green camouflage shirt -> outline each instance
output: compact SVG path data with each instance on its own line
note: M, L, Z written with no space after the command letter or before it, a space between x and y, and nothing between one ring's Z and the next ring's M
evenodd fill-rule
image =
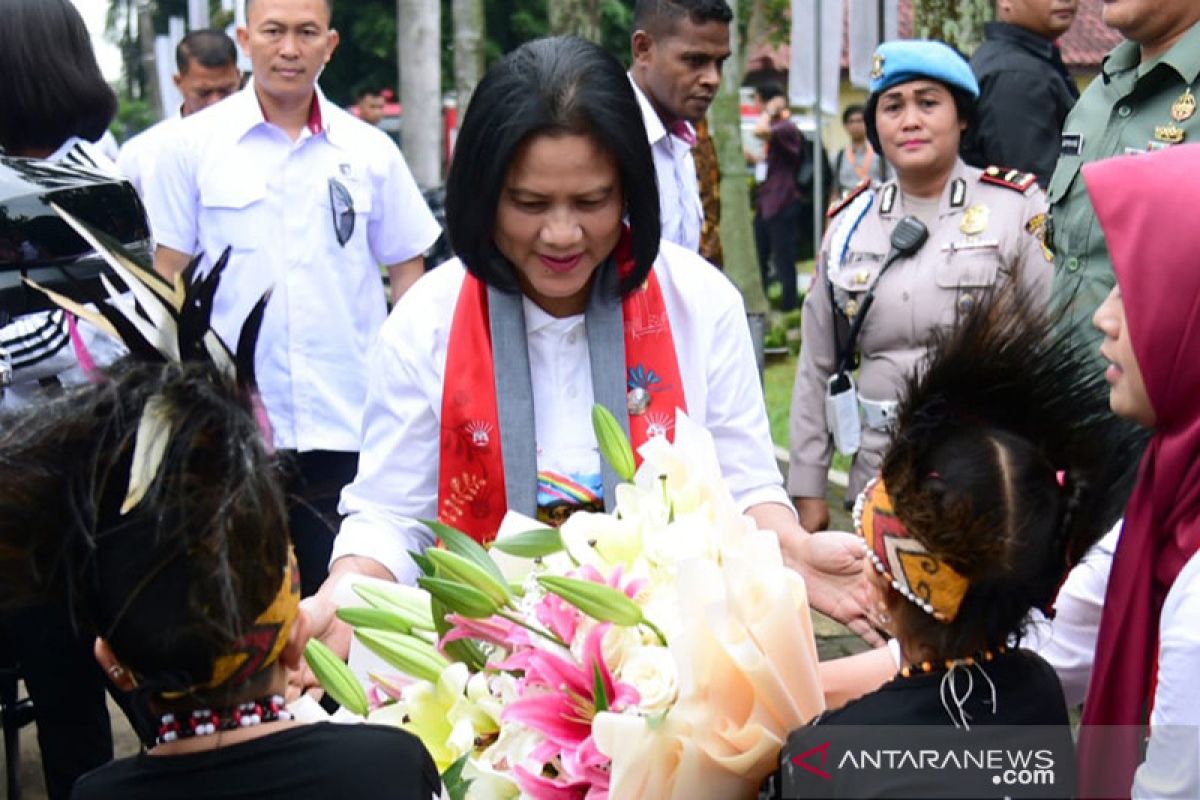
M1142 65L1139 46L1127 40L1112 50L1103 63L1101 73L1087 88L1064 123L1061 153L1048 190L1051 221L1048 234L1055 259L1054 300L1070 305L1070 321L1085 335L1099 342L1099 333L1090 326L1090 318L1114 284L1111 261L1079 168L1086 163L1128 153L1143 152L1181 142L1200 142L1200 81L1200 23L1196 24L1164 55ZM1163 209L1165 220L1169 220L1171 209ZM1193 180L1195 176L1180 176L1180 180Z

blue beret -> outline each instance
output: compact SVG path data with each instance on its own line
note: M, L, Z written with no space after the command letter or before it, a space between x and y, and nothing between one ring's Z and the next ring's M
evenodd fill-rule
M882 43L875 52L871 75L870 94L874 96L896 85L918 79L931 79L965 92L975 99L979 96L978 84L967 61L947 44L933 40L902 40Z

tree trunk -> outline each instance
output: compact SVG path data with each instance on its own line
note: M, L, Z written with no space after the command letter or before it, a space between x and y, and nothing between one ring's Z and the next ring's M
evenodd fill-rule
M913 32L915 38L931 38L946 42L969 57L983 40L983 24L993 18L994 0L913 0Z
M152 3L142 1L138 8L138 37L141 53L141 78L142 98L157 116L164 113L158 79L155 51L155 34Z
M454 52L454 75L456 91L456 102L460 121L468 106L471 96L484 71L485 20L483 0L453 0Z
M442 118L440 88L440 0L398 0L398 47L402 112L401 131L403 148L407 162L418 185L426 189L442 184Z
M739 89L745 72L746 56L737 33L738 27L736 19L730 25L732 54L725 64L721 87L709 113L713 137L721 167L721 213L720 230L725 272L742 293L748 313L766 313L767 306L760 275L754 238L749 189L749 173L746 166L741 138ZM749 26L751 30L761 29L762 0L755 0Z
M552 35L574 35L596 43L600 43L599 4L598 0L549 0L549 30Z

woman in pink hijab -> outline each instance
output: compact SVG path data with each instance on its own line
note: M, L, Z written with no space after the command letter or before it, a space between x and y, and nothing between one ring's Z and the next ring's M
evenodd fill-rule
M1194 179L1200 174L1200 145L1186 145L1153 154L1107 160L1084 167L1083 174L1108 244L1117 284L1092 321L1105 337L1100 352L1109 363L1106 374L1112 410L1155 431L1140 466L1138 482L1128 507L1107 588L1091 681L1084 710L1080 752L1081 797L1200 797L1200 382L1200 195ZM1151 734L1143 762L1140 727L1149 721Z

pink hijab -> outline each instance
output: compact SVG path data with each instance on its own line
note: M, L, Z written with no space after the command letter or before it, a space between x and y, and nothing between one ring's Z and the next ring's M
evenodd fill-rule
M1083 718L1084 725L1139 725L1146 722L1156 667L1160 615L1164 599L1181 569L1200 546L1200 193L1195 180L1200 174L1200 145L1185 145L1148 155L1116 158L1084 166L1083 175L1105 237L1124 306L1131 343L1157 420L1153 437L1144 455L1113 564L1104 605L1095 660ZM1128 796L1139 759L1136 736L1127 736L1122 747L1109 737L1105 748L1085 728L1080 750L1081 797Z

